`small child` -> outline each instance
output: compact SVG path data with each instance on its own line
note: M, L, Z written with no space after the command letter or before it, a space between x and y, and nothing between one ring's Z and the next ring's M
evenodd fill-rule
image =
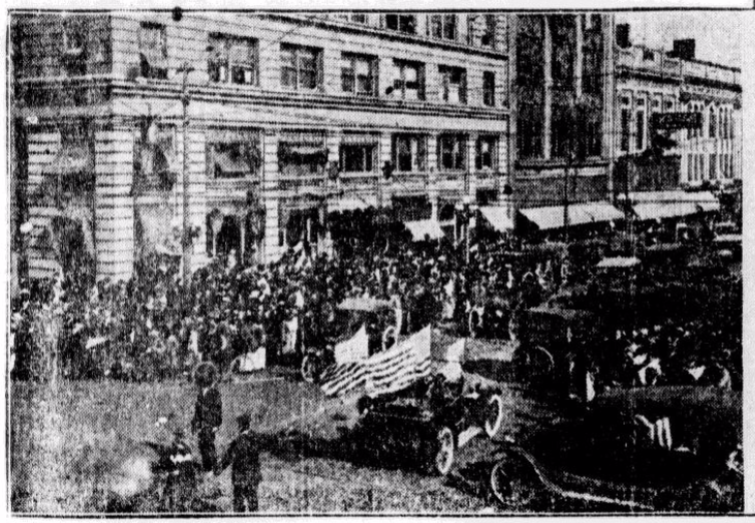
M232 465L233 501L233 510L238 513L249 512L256 512L258 508L258 487L261 481L261 469L258 443L251 431L251 415L244 413L237 418L239 433L236 438L232 441L219 465L215 469L215 474L219 476L226 467Z
M165 501L167 510L171 512L189 512L197 491L197 469L198 465L194 459L191 449L185 439L185 431L181 428L176 428L173 433L174 437L169 450L169 462L166 467L167 477L165 489Z

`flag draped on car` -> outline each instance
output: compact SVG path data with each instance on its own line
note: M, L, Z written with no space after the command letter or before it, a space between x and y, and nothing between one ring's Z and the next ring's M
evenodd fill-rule
M366 351L367 340L366 335L362 336L360 330L354 338L342 343L349 348L341 351L342 359L347 353L351 358L338 361L338 347L336 351L336 364L323 375L322 390L329 396L342 395L364 386L367 394L373 397L401 390L419 379L430 375L431 371L430 345L431 341L431 327L428 326L421 331L402 341L387 351L376 354L369 358L358 360L353 359L357 346L364 347L360 350Z

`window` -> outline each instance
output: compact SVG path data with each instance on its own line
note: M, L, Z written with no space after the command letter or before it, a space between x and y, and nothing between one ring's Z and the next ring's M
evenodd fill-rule
M368 24L368 19L367 14L363 13L355 13L344 13L333 15L337 18L347 21L363 24Z
M552 37L552 59L551 70L554 89L565 91L572 91L574 88L574 67L576 60L576 21L574 15L553 15L548 18L550 24Z
M582 89L584 94L601 97L603 85L603 32L601 15L582 15L584 28L583 37Z
M416 22L416 18L414 15L394 14L387 14L385 17L385 27L388 29L410 34L415 34L417 25Z
M438 169L441 171L458 171L466 169L466 137L463 135L441 135L438 139Z
M429 15L428 34L434 38L450 40L457 40L457 19L455 14L439 14L437 15Z
M63 66L67 74L71 76L78 76L86 74L86 51L87 29L84 21L77 18L64 20L63 27Z
M207 178L223 179L240 178L258 173L261 162L261 157L259 137L258 133L252 132L224 131L215 131L208 138L206 149L207 153Z
M636 141L636 145L635 149L639 151L644 150L645 146L645 112L641 110L636 112Z
M623 108L621 111L621 118L620 122L621 126L621 140L620 145L621 151L628 151L629 149L631 129L631 112L629 108Z
M672 112L673 110L673 101L671 100L666 100L664 103L664 112Z
M495 106L495 73L486 70L483 74L483 104L487 106Z
M222 35L210 35L210 56L208 62L208 70L210 81L217 83L229 83L243 85L258 85L257 48L257 42L251 39L230 37Z
M719 110L718 125L716 130L717 134L720 138L727 138L725 132L725 118L726 114L724 109L720 108Z
M466 103L466 72L464 68L440 66L439 71L442 82L442 92L443 100L452 103Z
M476 158L475 165L477 170L494 170L496 167L496 163L497 141L495 136L481 136L477 138L476 149Z
M717 130L717 118L715 109L712 105L709 111L709 138L715 138Z
M645 49L643 51L643 60L646 61L654 61L655 59L655 52L651 50Z
M281 83L283 87L296 90L316 90L321 83L320 76L321 71L320 60L321 50L284 44L281 47Z
M718 158L716 153L711 153L709 159L709 176L710 180L715 180L717 177L717 160Z
M176 152L176 126L157 125L152 118L143 118L138 126L134 139L134 147L133 170L138 183L149 185L156 185L166 173L177 171L178 156Z
M545 84L543 63L545 54L544 35L544 17L537 15L521 15L519 19L516 44L514 49L516 53L516 70L515 87L519 102L519 107L516 132L517 140L517 156L524 160L543 157L544 151L543 143L544 139L545 105Z
M165 27L161 25L150 23L141 23L138 35L140 58L141 77L155 79L167 79L167 44Z
M341 76L342 91L360 95L365 95L374 96L376 93L376 60L371 57L349 54L344 53L342 57Z
M481 36L480 45L484 47L495 47L496 19L495 15L483 15L483 31Z
M406 100L420 100L424 99L423 65L416 63L396 60L394 63L394 76L393 93L394 97Z
M688 181L692 181L693 179L692 166L692 160L693 156L690 152L686 157L686 163L687 177Z
M340 149L340 165L343 172L349 173L360 172L358 173L368 172L372 172L374 167L375 149L375 145L361 145L350 144L346 145L342 145Z
M393 148L393 154L395 167L397 172L419 172L425 170L426 154L426 141L425 137L417 135L398 135L394 137Z

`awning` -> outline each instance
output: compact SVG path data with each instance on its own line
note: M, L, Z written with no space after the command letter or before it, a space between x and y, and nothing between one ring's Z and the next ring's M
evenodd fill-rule
M338 201L338 210L342 212L345 211L350 211L367 209L368 207L373 206L366 201L362 199L358 198L343 198Z
M604 222L623 219L624 214L607 202L590 202L592 203L574 204L568 206L569 218L568 224L571 226L591 223ZM535 224L542 230L561 228L564 226L564 206L553 206L549 207L544 207L524 209L519 210L527 219Z
M359 311L372 312L384 310L389 310L394 308L394 304L390 301L371 298L347 298L338 305L338 309L343 310Z
M432 240L443 238L444 234L438 222L434 220L420 220L416 221L405 222L404 224L411 233L414 240L417 241L423 241L427 236Z
M598 263L597 268L629 268L634 267L640 264L640 260L635 257L612 257L610 258L605 258Z
M699 211L698 205L691 202L655 202L653 203L637 203L632 207L635 213L640 220L650 220L679 217L695 214Z
M504 232L512 230L514 227L513 219L509 216L505 207L484 206L479 208L479 210L486 220L499 232Z

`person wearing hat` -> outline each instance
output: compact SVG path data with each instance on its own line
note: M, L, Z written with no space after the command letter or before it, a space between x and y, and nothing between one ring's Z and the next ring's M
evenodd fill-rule
M239 433L229 446L220 462L215 469L215 475L219 475L230 465L232 469L233 499L233 511L238 513L249 512L256 512L258 508L258 487L262 479L259 452L259 445L251 431L251 417L247 412L237 417Z
M211 472L217 461L215 442L215 436L222 423L222 400L221 395L215 384L217 369L212 363L204 362L197 368L203 372L197 372L196 381L198 388L198 394L196 399L194 416L192 420L192 431L198 433L198 443L204 471Z

